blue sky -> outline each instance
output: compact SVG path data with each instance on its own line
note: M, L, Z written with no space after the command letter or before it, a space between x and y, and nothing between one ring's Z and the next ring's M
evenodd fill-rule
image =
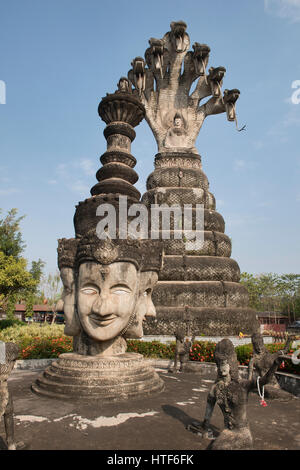
M234 123L229 123L224 114L208 117L200 132L197 145L211 189L217 200L217 209L225 218L227 234L232 238L233 248L232 256L239 263L241 271L255 272L300 273L299 235L300 231L300 138L300 104L292 103L293 82L300 79L299 45L300 41L300 0L217 0L210 2L199 0L105 1L97 0L0 0L0 80L6 84L6 104L0 104L0 206L5 212L14 206L26 217L22 224L23 237L27 245L25 255L30 261L41 258L47 263L46 272L55 272L57 238L73 236L73 216L76 203L89 196L89 189L96 183L95 172L100 166L99 158L107 147L102 133L105 125L97 115L98 103L107 92L113 92L120 76L126 75L133 57L144 54L150 37L162 38L173 20L185 20L191 42L207 43L211 49L209 66L225 66L227 70L223 88L240 88L241 94L237 107L239 125L246 124L246 132L236 132ZM136 168L140 178L136 186L143 194L147 177L152 170L156 144L150 130L145 121L136 129L137 135L131 150L138 161Z

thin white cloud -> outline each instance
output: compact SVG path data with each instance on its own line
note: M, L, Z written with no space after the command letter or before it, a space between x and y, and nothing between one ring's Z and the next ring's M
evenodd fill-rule
M79 193L86 197L89 197L89 191L90 187L82 181L80 180L78 180L71 183L67 184L67 186L71 191Z
M299 112L300 110L300 106L298 107L296 106L292 108L291 107L290 111L283 116L282 123L283 127L287 127L298 126L300 125L300 116Z
M78 166L78 168L82 169L85 175L88 176L94 176L97 170L96 162L93 161L89 159L83 159L78 162L75 163L75 166Z
M100 166L96 158L95 161L89 159L81 159L70 162L58 164L55 170L56 177L48 180L48 184L53 186L59 184L63 185L66 188L73 192L75 192L82 197L89 197L90 193L90 189L93 185L97 183L95 176L97 170Z
M292 23L300 22L300 0L264 0L264 9L266 13L274 15L280 18L288 20Z
M17 188L8 188L6 189L0 189L0 195L5 196L20 192L21 191Z
M242 159L235 159L233 163L233 167L234 171L238 171L236 172L247 170L251 170L256 168L257 164L255 161L246 160Z

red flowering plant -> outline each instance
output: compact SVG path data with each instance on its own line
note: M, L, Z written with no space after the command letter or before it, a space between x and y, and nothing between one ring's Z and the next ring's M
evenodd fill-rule
M214 362L214 351L217 343L204 341L200 342L197 341L193 343L193 344L190 351L190 360L194 361L207 362Z
M73 351L73 341L71 337L63 336L56 338L44 338L36 337L31 340L30 344L19 344L20 350L20 359L32 359L53 358L57 358L60 354Z

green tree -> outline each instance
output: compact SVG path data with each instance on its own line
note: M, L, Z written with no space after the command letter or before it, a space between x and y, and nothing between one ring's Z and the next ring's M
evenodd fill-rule
M280 290L278 286L278 275L273 273L264 273L257 275L250 274L245 272L241 273L241 283L248 289L249 297L249 305L253 308L259 311L272 311L275 313L280 310L281 299L280 294Z
M13 317L15 309L15 302L28 299L30 305L33 297L37 292L38 285L42 275L42 270L44 266L44 262L40 259L32 262L31 270L28 270L26 259L21 256L25 246L20 229L20 223L25 216L17 217L17 209L14 208L9 211L5 217L0 219L0 307L5 309L8 317Z
M37 286L37 282L27 270L27 263L24 258L16 259L12 256L7 256L2 252L0 250L0 301L3 307L8 306L8 310L7 315L11 317L14 311L14 307L18 294L34 290Z
M300 311L300 274L291 274L281 274L279 281L279 287L281 291L282 305L282 310L288 314L289 320L290 322L296 319Z
M4 219L0 219L0 251L4 253L7 256L12 256L16 259L18 259L26 246L22 239L22 235L20 231L20 224L21 220L23 220L25 216L17 217L17 209L13 207L8 213ZM0 215L2 211L0 208Z

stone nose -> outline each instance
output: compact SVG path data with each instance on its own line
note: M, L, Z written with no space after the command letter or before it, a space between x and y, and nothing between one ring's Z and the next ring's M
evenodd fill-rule
M111 312L109 307L110 307L109 297L106 295L102 293L101 293L94 302L92 306L92 312L102 316L104 316L113 312Z
M151 298L150 300L149 298L147 306L147 312L145 316L148 317L156 317L156 310L154 305Z

